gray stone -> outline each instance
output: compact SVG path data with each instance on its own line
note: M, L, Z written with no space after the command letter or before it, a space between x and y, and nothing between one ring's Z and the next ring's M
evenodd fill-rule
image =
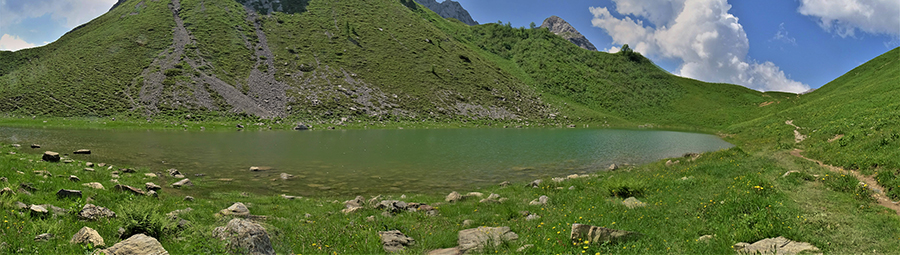
M58 207L50 204L43 204L39 206L41 206L44 208L45 208L55 216L61 216L66 214L67 212L67 210L63 208Z
M145 184L145 188L148 190L152 191L161 190L161 187L158 185L152 182L148 182L146 183Z
M18 210L24 210L29 208L29 205L26 204L19 201L17 201L14 203L14 207Z
M390 213L397 213L405 211L408 209L408 205L406 202L395 200L384 200L379 203L375 205L375 209L382 209Z
M84 171L93 172L96 170L92 168L83 168Z
M37 144L31 144L30 146L32 149L41 148L41 145Z
M69 178L69 180L75 182L79 182L81 181L80 178L74 175L70 175Z
M89 182L91 183L87 183L81 184L84 186L96 189L104 189L104 187L101 183L97 182Z
M54 162L59 162L60 160L60 158L59 153L54 152L50 151L47 151L43 154L42 159L43 161Z
M169 175L174 177L175 176L182 175L182 173L180 173L177 169L173 168L169 169L168 168L167 172Z
M86 162L85 165L87 167L94 167L94 163L90 162Z
M596 47L584 36L577 31L577 30L564 20L557 16L551 16L544 21L540 27L549 29L549 31L563 38L568 40L578 46L584 49L592 51L597 51ZM569 125L570 127L574 127L574 125Z
M525 218L526 221L530 221L540 219L541 217L539 215L535 214L528 214Z
M154 197L158 197L158 192L154 190L151 190L146 193L148 195L146 196Z
M265 229L260 225L245 219L232 219L223 227L217 227L214 231L214 236L227 242L227 247L231 252L236 253L263 254L276 254L271 245L269 236Z
M183 179L171 185L175 188L180 188L186 186L193 186L193 183L188 179Z
M111 210L107 208L98 206L91 204L86 204L83 208L78 214L78 218L86 220L98 220L102 218L113 218L117 217L115 213Z
M714 236L712 235L703 235L696 240L699 242L708 242L714 238Z
M793 170L786 172L781 176L783 177L787 177L792 174L795 173L799 173L799 171Z
M184 199L186 201L190 201L188 202L193 201L194 201L194 197L190 196L185 196Z
M505 182L501 182L499 185L499 186L504 187L509 186L511 183L508 181L503 181Z
M124 168L119 170L123 173L133 173L137 172L133 169L129 168Z
M382 242L384 250L389 253L397 252L402 251L405 247L410 246L415 244L415 240L412 238L407 236L398 230L393 230L391 231L384 231L378 232Z
M111 247L99 251L100 254L115 255L165 255L169 254L157 239L143 234L136 234L123 241L116 244Z
M99 246L105 246L104 240L97 231L89 227L84 226L70 239L70 243L75 244L90 244L96 247Z
M4 187L1 191L0 189L0 195L13 195L15 194L13 190L12 189L8 187Z
M82 192L78 190L74 190L60 189L56 194L58 199L75 198L81 198L82 196Z
M458 234L458 248L464 252L478 252L486 247L491 246L496 247L501 245L505 242L518 239L518 235L511 231L509 227L486 227L482 226L477 228L461 230Z
M500 198L500 195L491 193L493 194L490 195L486 198L479 201L481 203L500 203L504 200Z
M49 214L49 212L44 206L40 205L31 205L29 208L31 212L32 215L35 215L41 217L45 216Z
M117 190L122 191L129 192L135 195L145 195L147 194L143 191L134 187L126 185L118 184L114 186L114 189Z
M144 175L147 177L155 178L158 177L155 173L145 173Z
M295 176L290 174L285 173L281 173L279 176L281 180L288 180L293 178Z
M530 205L537 205L541 206L546 205L549 201L549 197L545 196L542 196L534 200L533 200L528 204Z
M608 170L616 170L620 167L616 164L611 164L608 168Z
M668 161L665 164L665 166L670 167L680 163L680 161L678 160L674 161L670 160L666 160Z
M646 206L646 203L640 201L633 197L626 198L623 202L624 205L629 208L642 207Z
M74 151L73 154L91 154L91 151L87 149L81 149Z
M429 255L461 255L464 253L457 247L451 247L453 248L449 248L434 250L430 251L425 254Z
M447 195L447 196L445 199L446 202L450 202L451 203L461 201L463 198L463 196L457 192L455 191L454 191Z
M542 182L542 180L540 179L539 179L532 181L532 182L525 186L526 187L538 188Z
M574 242L581 243L585 241L592 243L599 243L610 242L612 243L631 240L639 238L641 235L640 233L620 230L606 228L580 224L572 224L570 239Z
M237 216L246 217L250 216L250 212L248 208L242 203L240 202L236 202L238 203L235 203L229 207L220 211L221 214L227 216L232 216L230 215Z
M434 0L416 0L414 1L422 5L436 13L440 16L447 19L452 18L470 26L474 26L479 24L470 16L467 10L463 8L461 4L455 1L443 1L439 2Z
M297 130L309 130L310 128L310 127L304 124L300 123L299 123L292 129Z
M776 255L787 255L796 254L804 252L821 254L821 251L816 247L808 243L802 242L796 242L780 236L779 237L760 240L752 244L740 243L734 245L735 250L740 254Z
M34 241L39 242L47 241L53 237L53 235L49 233L45 233L35 236Z

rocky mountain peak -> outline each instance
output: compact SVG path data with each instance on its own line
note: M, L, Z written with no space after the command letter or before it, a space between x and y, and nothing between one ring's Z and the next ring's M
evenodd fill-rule
M435 0L414 0L418 3L433 11L442 17L447 18L454 18L468 25L472 26L478 24L462 6L457 1L447 0L439 3Z
M580 47L589 50L593 51L597 51L596 47L584 36L581 34L572 26L567 22L561 18L557 16L552 16L544 20L540 28L548 28L552 32L570 41Z

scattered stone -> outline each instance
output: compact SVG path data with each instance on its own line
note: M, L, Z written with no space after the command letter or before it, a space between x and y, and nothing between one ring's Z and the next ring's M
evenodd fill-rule
M227 242L227 246L229 250L235 253L264 254L276 254L271 244L269 236L265 229L260 225L249 220L243 219L232 219L223 227L217 227L214 231L214 236Z
M474 224L474 221L470 220L466 219L468 220L465 220L462 222L462 226L465 226L463 227L468 226Z
M630 198L626 198L623 202L624 205L629 208L641 207L645 207L647 203L643 202L642 202L633 197L628 197Z
M34 186L33 188L33 184L29 183L20 183L20 188L23 190L31 192L36 192L37 190Z
M82 192L78 190L74 190L60 189L56 194L59 199L74 198L81 198L82 196Z
M294 178L294 175L289 174L285 173L281 173L280 176L279 176L281 180L288 180Z
M608 242L612 243L639 238L641 235L640 233L620 230L606 228L580 224L572 224L570 239L574 242L580 243L586 241L593 243L601 243Z
M528 204L530 205L537 205L541 206L546 205L549 201L549 197L545 196L542 196L534 200L533 200Z
M137 172L133 169L129 168L123 168L119 170L123 173L133 173Z
M92 168L83 168L84 171L93 172L96 170Z
M70 243L75 244L90 244L96 247L99 246L106 246L103 239L96 230L86 226L82 228L74 235L70 241Z
M377 202L383 197L380 195L378 195L371 198L372 199L367 200L367 204L373 207L377 206Z
M74 175L70 175L68 179L71 181L75 182L79 182L81 181L79 177L78 179L78 177Z
M385 200L378 203L375 207L375 209L383 209L387 212L392 213L397 213L405 211L408 209L408 205L406 202L395 200Z
M0 177L0 182L7 183L8 183L8 178L6 177Z
M542 182L542 180L540 179L536 180L535 180L525 186L526 187L538 188Z
M577 126L574 124L571 124L567 125L567 128L574 128Z
M152 173L145 173L144 175L147 177L156 178L157 176L156 174Z
M189 207L188 208L177 210L167 213L166 216L172 218L178 217L179 215L193 211L195 209L193 209Z
M464 253L457 247L453 247L451 248L433 250L426 253L428 255L461 255Z
M799 173L799 171L794 170L790 170L792 171L789 171L783 174L782 177L786 177L790 175L791 174L795 173Z
M241 129L242 129L245 127L241 124L236 124L236 128Z
M530 221L542 218L539 215L535 214L528 214L525 218L526 221Z
M94 163L90 162L86 162L85 165L87 167L94 167Z
M693 176L686 176L681 178L680 179L680 180L685 181L692 179L693 179Z
M194 201L194 197L190 196L185 196L184 200L187 201L191 202Z
M80 210L77 216L81 219L88 220L98 220L102 218L113 218L117 217L115 213L111 210L107 208L103 207L96 206L92 204L86 204L81 211Z
M667 160L666 164L665 162L666 167L670 167L680 163L680 161L678 160L674 161L670 160Z
M87 149L81 149L74 151L73 154L91 154L91 151Z
M41 148L41 145L37 144L31 144L31 146L30 146L32 149Z
M151 190L146 193L148 195L146 196L154 197L158 197L158 192L154 190Z
M551 179L553 182L557 182L557 183L567 180L566 178L560 177L555 177Z
M43 162L44 161L53 162L59 162L60 160L60 158L59 153L54 152L50 151L45 151L45 152L42 157Z
M53 235L49 233L45 233L35 236L34 241L39 242L47 241L53 237Z
M12 189L8 187L4 187L1 191L0 189L0 195L13 195L15 194L13 190Z
M508 181L503 181L505 182L501 182L499 185L499 186L504 187L509 186L511 183Z
M298 196L294 196L283 194L282 193L281 197L289 200L299 199L303 197Z
M575 187L573 186L571 186L567 189L571 190L575 190Z
M62 161L62 162L66 164L73 163L74 161L70 159L66 159Z
M183 179L171 185L175 188L180 188L184 186L193 186L193 183L188 179Z
M534 246L535 245L529 244L525 244L527 245L524 245L516 250L516 251L521 253L522 252L523 252L528 249Z
M752 244L742 243L738 243L733 246L739 254L758 254L762 255L789 254L797 254L803 252L816 253L820 253L820 250L816 247L808 243L793 241L780 236L775 238L770 238L761 240Z
M608 168L608 170L613 171L611 170L616 170L620 167L616 164L611 164Z
M465 197L482 197L484 194L480 192L472 192L468 193Z
M129 255L133 254L150 255L167 255L169 254L157 239L143 234L136 234L123 241L118 243L107 249L99 250L98 254L117 255Z
M29 208L29 206L28 205L18 201L14 203L14 207L18 210L24 210Z
M220 214L227 216L233 215L235 216L246 217L250 216L250 212L248 208L242 203L240 202L236 202L238 203L235 203L231 206L227 208L220 211Z
M373 215L371 216L366 217L366 221L369 222L374 222L375 220L375 216Z
M106 166L106 163L98 163L97 165L98 167L102 167Z
M505 242L518 239L518 235L511 231L509 227L486 227L482 226L477 228L461 230L458 234L458 248L465 253L471 251L477 253L487 246L500 246Z
M122 191L126 191L136 195L145 195L147 194L143 191L134 187L126 185L125 185L118 184L114 186L115 191L116 190Z
M389 253L398 252L404 250L408 246L414 245L415 241L413 238L407 236L398 230L394 230L390 231L382 231L378 232L382 242L384 250Z
M158 185L152 182L148 182L144 184L146 185L145 186L146 190L150 191L154 191L161 190L161 187Z
M712 235L703 235L696 240L699 242L708 242L714 238L714 236Z
M499 194L492 194L486 198L479 201L481 203L500 203L502 202Z
M451 203L460 201L465 198L462 195L455 191L454 191L447 195L447 196L445 199L446 202L450 202Z
M178 175L182 175L182 173L180 173L177 169L173 168L169 169L168 168L167 172L170 176L174 176L173 177Z
M253 166L249 168L249 171L254 172L264 171L259 167Z
M297 130L307 130L310 128L306 125L301 123L299 123L292 129Z
M19 144L11 144L11 146L16 148L20 148L22 146Z
M101 183L97 182L89 182L91 183L87 183L81 184L84 186L96 189L104 189L104 187Z

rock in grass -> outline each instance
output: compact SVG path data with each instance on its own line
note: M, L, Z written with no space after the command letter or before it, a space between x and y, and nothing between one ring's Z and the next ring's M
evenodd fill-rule
M96 170L92 168L85 168L82 170L90 172L94 172Z
M134 187L126 185L118 184L114 187L116 190L129 192L136 195L145 195L147 194L143 191Z
M640 233L620 230L606 228L580 224L572 224L570 239L574 242L580 243L586 241L592 243L600 243L609 242L613 243L617 242L630 240L639 238L641 235Z
M4 187L1 191L0 189L0 195L13 195L15 194L13 190L12 189L8 187Z
M105 249L99 251L99 254L116 255L130 255L134 254L149 255L165 255L169 254L157 239L143 234L136 234L123 241L116 244L109 248Z
M30 207L29 205L29 209L31 213L31 214L39 217L43 217L49 214L49 212L46 208L41 205L31 205Z
M415 244L415 240L412 238L407 236L398 230L394 230L390 231L384 231L378 232L381 239L383 245L383 249L388 253L399 252L405 249L405 247L410 246Z
M74 175L70 175L69 178L70 181L76 182L80 182L80 178L78 178L78 177Z
M47 241L53 237L53 235L49 233L45 233L35 236L34 241L39 242Z
M818 248L808 243L793 241L780 236L776 238L770 238L761 240L752 244L742 243L738 243L733 246L739 254L757 254L761 255L790 254L797 254L802 252L819 253L820 251Z
M193 183L188 179L184 179L172 184L172 187L177 188L183 187L186 186L193 186Z
M246 217L250 216L250 212L248 208L243 203L239 202L238 202L236 203L235 203L231 206L227 208L220 211L220 214L226 216L232 216L230 215Z
M56 194L58 199L75 198L81 198L82 196L82 192L78 190L74 190L60 189Z
M228 249L236 253L263 254L276 254L271 245L269 236L265 229L260 225L245 219L233 219L225 226L216 228L213 235L218 238L227 242Z
M81 149L74 151L73 154L91 154L91 151L87 149Z
M500 203L506 199L500 198L500 195L491 193L493 194L490 195L486 198L479 201L479 203Z
M666 160L668 161L665 164L665 166L670 167L680 163L680 161L678 160L674 161L670 160Z
M59 153L50 151L45 151L45 152L42 157L43 162L44 161L53 162L59 162L60 160L60 158Z
M89 220L98 220L102 218L115 218L116 216L115 212L107 208L93 205L94 204L86 204L80 212L79 210L78 216L80 219Z
M510 185L510 182L509 181L506 181L502 182L498 185L501 187L505 187Z
M511 231L509 227L483 227L462 230L458 232L458 248L465 253L466 252L478 252L487 246L500 246L505 242L518 239L518 235Z
M712 235L703 235L696 240L699 242L708 242L714 238L714 236Z
M281 173L280 175L280 179L283 180L288 180L293 178L294 176L290 174L285 173Z
M526 187L538 188L542 182L542 180L540 179L539 179L532 181L532 182L525 186Z
M74 235L70 241L70 243L75 244L90 244L94 246L105 246L104 240L97 231L89 227L85 227L82 228Z
M182 175L182 173L176 169L174 168L170 168L172 169L168 169L167 171L169 175L174 177L175 176Z
M32 149L41 148L41 145L37 144L31 144L31 146L30 146Z
M451 247L453 248L449 248L434 250L430 251L425 254L429 255L461 255L464 253L457 247Z
M147 182L146 184L145 182L145 187L147 190L154 191L160 190L161 188L160 186L152 182Z
M546 205L549 201L549 197L545 196L542 196L534 200L533 200L528 204L530 205L537 205L541 206Z
M96 189L104 189L104 187L101 183L97 182L90 182L92 183L87 183L81 184L84 186Z
M94 163L90 162L86 162L85 165L87 167L93 167L94 165Z
M461 201L463 198L461 194L455 191L454 191L447 195L447 196L445 199L446 202L450 202L451 203Z
M194 197L190 196L185 196L184 200L187 201L192 202L190 201L194 201Z
M633 197L630 197L626 199L623 202L624 205L629 208L642 207L646 206L646 202L642 202Z
M608 170L613 171L611 170L616 170L620 167L616 164L611 164L608 168Z

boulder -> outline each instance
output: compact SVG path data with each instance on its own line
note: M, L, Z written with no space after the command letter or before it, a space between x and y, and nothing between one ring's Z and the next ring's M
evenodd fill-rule
M145 186L146 190L150 191L154 191L161 190L161 187L158 185L152 182L148 182L144 184L146 185Z
M99 246L106 246L103 239L96 230L86 226L82 228L71 238L70 243L75 244L90 244L96 247Z
M452 192L446 196L445 201L451 203L460 201L464 198L463 197L462 195L455 191Z
M298 124L292 129L297 130L309 130L309 127L307 125L300 123Z
M59 162L60 160L60 158L59 153L54 152L50 151L45 151L45 152L42 157L43 162L44 161L53 162Z
M225 216L230 216L232 215L237 216L246 217L250 216L250 212L248 208L242 203L240 202L236 202L238 203L235 203L231 206L227 208L220 211L220 215L221 214Z
M616 170L620 167L616 164L611 164L608 168L608 170Z
M185 186L193 186L193 183L188 179L183 179L171 185L173 186L171 187L178 188Z
M505 182L501 182L499 185L499 186L504 187L509 186L511 183L508 181L503 181Z
M30 147L34 149L39 148L41 148L41 145L37 144L31 144L31 145Z
M113 255L131 255L135 254L146 255L165 255L169 254L157 239L143 234L136 234L123 241L116 244L111 247L99 251L100 254Z
M81 184L84 186L96 189L104 189L104 187L101 183L97 182L89 182L91 183L87 183Z
M13 190L12 189L8 187L4 187L1 191L0 189L0 195L13 195L15 194Z
M78 190L74 190L60 189L56 194L58 199L75 198L81 198L82 196L82 192Z
M816 247L808 243L793 241L780 236L779 237L760 240L752 244L740 243L734 245L735 250L740 254L778 255L785 254L789 255L792 254L797 254L802 252L815 253L820 253L820 250Z
M265 254L276 254L271 245L269 236L265 229L260 225L245 219L232 219L223 227L217 227L213 232L215 237L227 242L227 248L234 253Z
M135 195L145 195L147 194L143 191L134 187L126 185L118 184L114 186L115 191L116 190L129 192Z
M35 236L34 241L39 242L47 241L53 237L53 235L49 233L45 233Z
M466 198L475 197L482 197L484 194L480 192L470 192L466 195L465 196Z
M412 238L407 236L398 230L393 230L391 231L384 231L378 232L382 242L384 250L389 253L397 252L402 251L405 247L410 246L415 244L415 240Z
M31 214L40 217L48 216L49 212L44 206L40 205L30 205L29 208Z
M107 208L96 206L92 204L86 204L83 208L78 214L78 218L86 220L98 220L102 218L115 218L116 216L115 212Z
M173 176L182 175L182 173L180 173L177 169L173 168L170 168L172 169L168 169L167 171L169 175L175 177Z
M281 173L280 176L279 176L281 180L288 180L293 178L295 176L290 174L285 173Z
M408 210L408 205L406 202L395 200L385 200L375 205L375 209L382 209L390 213L397 213Z
M133 173L137 172L133 169L129 168L123 168L119 170L123 173Z
M73 154L91 154L91 151L87 149L81 149L74 151Z
M579 224L572 224L570 239L574 242L580 243L584 242L595 243L601 243L608 242L612 243L640 238L641 233L619 230L594 226Z
M90 162L86 162L85 165L87 167L94 167L94 163Z
M534 200L533 200L528 204L530 205L537 205L541 206L546 205L549 201L549 197L545 196L542 196Z
M540 179L536 180L535 180L525 186L526 187L538 188L542 182L542 180Z
M76 182L80 182L80 178L76 176L72 175L70 175L69 178L70 181Z
M646 206L646 202L642 202L633 197L630 197L626 199L623 202L624 205L629 208L642 207Z
M500 195L491 193L493 194L490 195L486 198L479 201L481 203L500 203L505 199L500 198Z
M509 227L481 227L462 230L458 232L458 248L465 253L470 251L474 252L478 252L487 246L500 246L505 242L518 239L518 235L511 231Z

